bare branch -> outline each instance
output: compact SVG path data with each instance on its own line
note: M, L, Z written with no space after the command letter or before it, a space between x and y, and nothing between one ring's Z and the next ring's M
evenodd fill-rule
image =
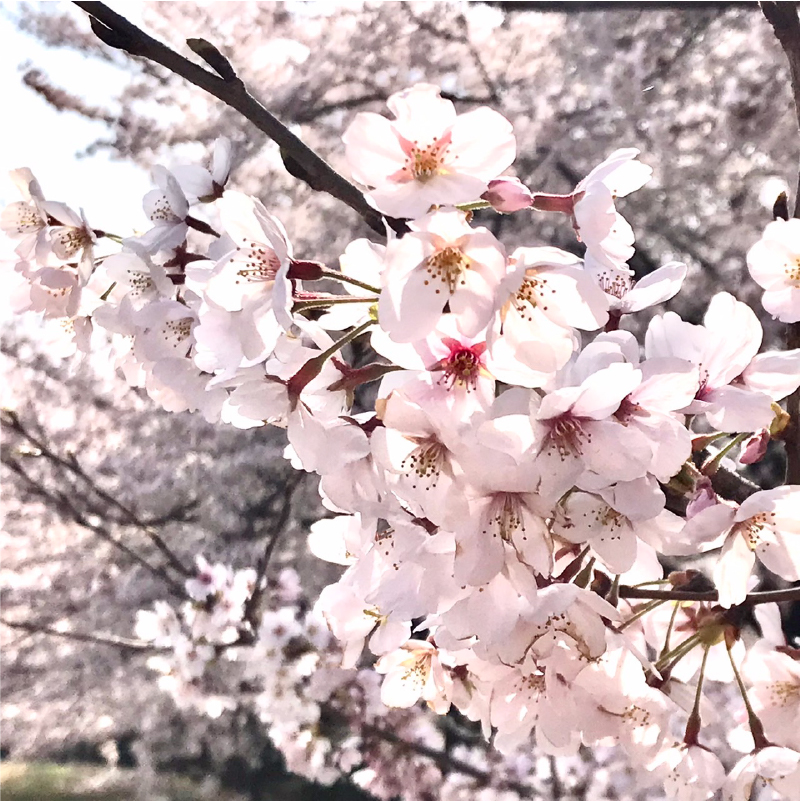
M27 621L11 621L0 617L0 622L9 628L16 629L32 633L39 633L76 641L113 646L122 650L145 652L152 652L163 650L145 641L120 637L115 635L107 634L94 634L61 630L39 623Z
M267 110L247 89L223 55L209 42L198 45L199 40L193 39L190 47L202 49L204 59L212 58L215 70L227 77L220 77L195 64L151 37L101 2L75 2L90 15L92 28L96 35L108 45L159 64L216 97L238 112L279 145L285 165L291 174L308 184L313 190L325 192L343 202L359 214L374 232L385 236L385 218L367 203L362 192L336 171ZM386 223L399 234L408 230L405 221L386 217Z
M279 540L285 529L292 510L292 504L295 492L302 482L305 475L298 470L280 489L284 494L282 504L273 523L266 541L265 549L257 565L253 592L245 603L242 619L250 625L249 635L255 635L259 622L259 607L264 591L263 582L273 554Z
M183 564L154 529L143 521L130 509L113 496L101 488L84 470L74 455L67 458L61 456L52 451L43 440L35 436L24 426L16 413L10 410L2 410L0 417L3 423L28 441L40 452L40 456L59 466L83 481L89 489L106 503L119 511L126 522L137 527L148 537L176 571L185 576L194 575L192 571Z
M163 567L153 565L101 526L93 523L76 507L65 493L61 492L48 490L27 473L19 462L3 454L2 463L18 477L26 486L31 493L47 502L63 513L67 514L72 520L83 527L88 529L101 539L118 549L132 560L165 582L173 593L182 598L188 597L185 590Z
M631 599L644 599L707 602L715 602L719 599L717 590L702 592L675 590L651 590L623 585L618 588L619 597ZM736 606L745 607L758 605L766 603L778 603L792 601L798 601L801 596L801 589L797 586L785 589L757 592L748 594L743 602Z
M509 781L494 782L490 773L474 766L443 751L429 747L422 743L405 740L390 730L374 725L366 724L360 728L363 735L377 737L400 748L429 758L442 768L458 772L474 778L483 785L496 787L500 789L509 789L524 797L530 797L533 793L532 788L517 782Z

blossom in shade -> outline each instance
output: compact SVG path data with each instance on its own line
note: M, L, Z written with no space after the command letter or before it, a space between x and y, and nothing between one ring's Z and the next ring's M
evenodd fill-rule
M29 168L21 168L10 171L10 176L25 200L12 202L4 208L0 217L0 230L11 239L19 240L15 253L24 260L35 256L40 261L42 255L46 255L48 244L47 232L48 220L43 205L45 199L39 184Z
M775 318L786 323L798 322L801 317L801 294L799 288L801 280L801 220L793 218L789 220L776 220L767 226L761 239L747 252L747 263L749 272L754 281L765 290L762 299L763 307Z
M215 141L210 165L208 169L197 165L190 165L175 167L172 172L186 196L204 202L208 202L222 196L231 171L233 152L232 142L227 137L221 136Z
M189 203L176 178L163 166L158 165L153 168L152 177L157 186L143 197L143 208L154 227L136 239L137 243L151 254L176 248L185 241L188 230L186 220L189 210Z

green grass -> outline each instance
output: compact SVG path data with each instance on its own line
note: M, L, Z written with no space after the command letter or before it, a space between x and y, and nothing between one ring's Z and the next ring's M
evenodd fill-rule
M27 763L7 761L0 765L0 783L3 801L132 801L137 798L137 787L142 779L135 771L84 765L63 765L52 763ZM187 778L168 775L160 776L154 791L156 795L170 801L206 801L212 797ZM235 801L240 797L230 793L214 793L215 801Z

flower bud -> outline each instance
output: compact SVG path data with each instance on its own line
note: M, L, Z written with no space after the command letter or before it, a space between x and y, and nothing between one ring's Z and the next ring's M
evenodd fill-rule
M768 431L772 437L776 437L783 433L791 421L790 415L776 403L772 403L772 409L774 412L774 417L769 426Z
M526 186L516 178L504 177L489 182L488 189L481 197L490 203L493 208L498 212L507 214L531 207L532 195Z
M689 501L686 512L686 517L689 520L703 510L718 503L717 497L712 487L711 481L707 478L703 478L696 482L695 490Z
M767 429L763 429L748 440L739 459L741 464L753 464L759 462L765 456L770 438L770 433Z

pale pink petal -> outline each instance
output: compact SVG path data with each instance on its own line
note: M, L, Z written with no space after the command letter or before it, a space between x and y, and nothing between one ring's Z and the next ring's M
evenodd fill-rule
M788 323L797 323L801 317L801 291L797 285L764 292L762 299L762 304L766 311L781 322Z
M741 603L746 597L748 590L748 580L751 574L755 561L755 555L742 535L735 534L726 540L719 560L713 570L713 579L719 594L718 603L725 608Z
M516 145L511 123L499 113L487 107L481 107L458 117L451 128L451 146L458 155L458 159L454 164L455 169L469 173L488 182L502 173L514 160L516 152Z
M364 112L357 114L343 135L343 140L346 146L346 156L354 179L365 186L375 186L386 181L389 176L397 172L403 165L406 157L391 122L387 118L375 113Z
M758 431L769 426L774 417L774 413L771 407L771 398L767 395L735 386L725 386L705 394L704 398L712 407L707 413L707 420L718 431L734 433Z
M742 373L759 350L763 335L762 328L753 310L745 304L738 301L727 292L720 292L713 297L704 319L704 326L707 332L706 353L703 362L709 387L718 387L725 386Z
M779 401L799 388L799 357L801 351L795 349L787 351L774 351L758 354L752 360L742 375L742 379L748 388L768 395L775 401Z
M406 139L411 142L417 141L424 146L439 138L448 127L457 119L455 110L452 102L441 97L439 87L431 84L418 84L394 94L387 100L387 106L396 118L392 123L393 127Z
M627 313L633 313L665 301L675 296L680 289L687 272L687 266L678 262L672 262L659 268L638 281L635 285L626 295L623 302L623 310Z

